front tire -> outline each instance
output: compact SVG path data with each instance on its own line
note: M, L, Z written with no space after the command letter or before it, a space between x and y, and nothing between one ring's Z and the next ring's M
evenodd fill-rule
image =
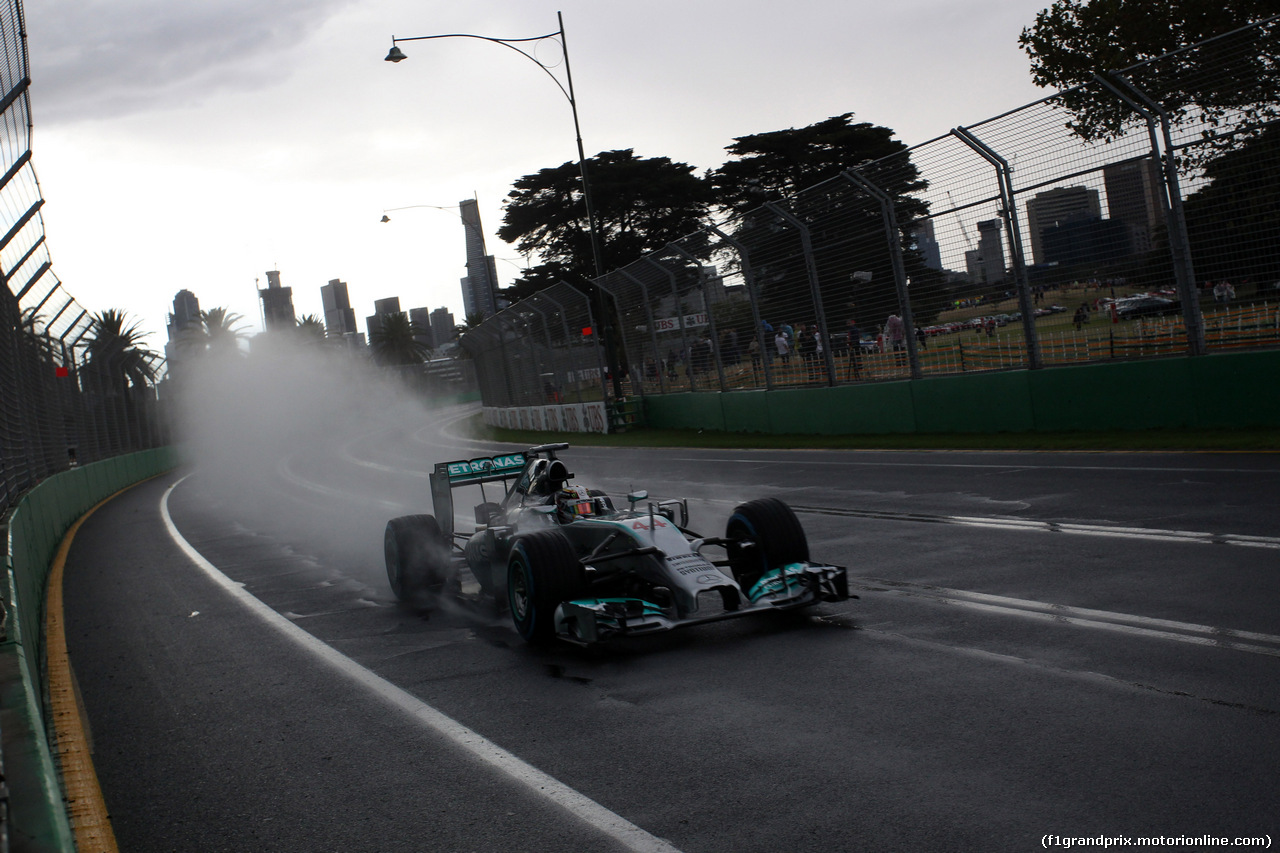
M809 558L807 538L795 513L787 504L776 498L764 498L747 502L738 506L728 520L725 538L731 541L726 548L731 570L744 593L748 593L764 573L773 568L798 562L806 562ZM740 543L746 540L755 544L751 547L745 547Z
M412 515L389 520L384 532L384 554L390 586L397 599L402 602L416 604L429 604L443 589L449 573L450 549L434 515Z
M587 587L582 567L570 542L559 530L538 531L514 543L508 562L507 597L514 626L523 639L534 645L546 644L555 638L555 612L560 603L580 596Z

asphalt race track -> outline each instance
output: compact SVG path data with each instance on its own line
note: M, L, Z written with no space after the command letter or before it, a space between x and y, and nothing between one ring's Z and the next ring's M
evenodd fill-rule
M616 495L645 487L653 498L688 497L695 530L715 536L738 501L778 495L798 511L815 558L848 566L858 600L820 606L803 617L736 619L586 652L566 645L540 651L522 645L505 614L463 605L422 617L394 603L382 563L382 527L390 516L431 511L426 474L433 463L503 451L449 436L452 411L308 443L274 461L180 472L130 489L98 510L77 534L65 574L69 651L92 735L97 769L121 851L660 851L1027 850L1078 837L1278 838L1280 827L1280 455L1210 454L861 452L572 449L562 455L581 482Z

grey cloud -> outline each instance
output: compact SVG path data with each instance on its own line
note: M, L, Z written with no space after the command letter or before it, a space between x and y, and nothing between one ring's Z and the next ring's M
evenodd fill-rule
M41 124L128 114L163 108L197 106L213 92L255 90L288 74L285 56L352 0L226 0L191 3L151 0L118 3L55 0L29 6L27 12L34 109Z

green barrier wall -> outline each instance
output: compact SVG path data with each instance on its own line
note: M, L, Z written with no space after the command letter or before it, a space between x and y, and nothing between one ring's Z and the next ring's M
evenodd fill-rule
M175 454L169 447L102 460L49 478L28 493L10 516L8 533L6 619L0 650L0 721L5 777L9 788L8 835L12 849L75 852L74 843L44 721L42 671L45 585L53 558L65 533L75 521L98 502L125 487L176 467Z
M835 387L645 396L645 423L654 428L701 429L768 434L961 433L1280 426L1280 350L1048 368L1035 371L1009 371Z

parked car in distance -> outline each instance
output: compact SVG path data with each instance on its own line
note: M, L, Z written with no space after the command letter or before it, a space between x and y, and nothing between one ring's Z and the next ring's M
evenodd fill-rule
M1141 295L1115 301L1115 311L1119 319L1133 319L1141 317L1170 315L1179 313L1181 309L1179 301L1160 296L1148 295Z

